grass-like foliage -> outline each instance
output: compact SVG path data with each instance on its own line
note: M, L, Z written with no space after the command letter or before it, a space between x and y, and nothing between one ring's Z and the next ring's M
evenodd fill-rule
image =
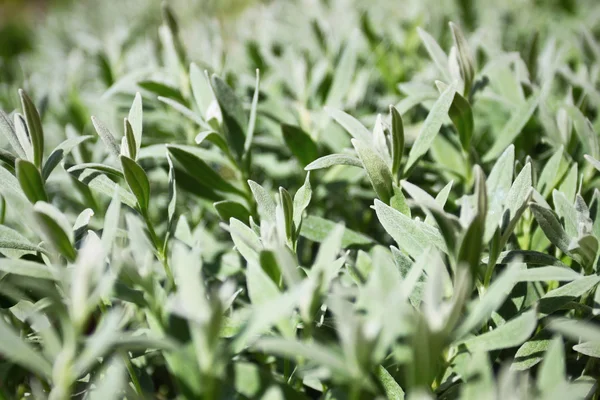
M50 13L32 32L29 53L4 57L0 65L0 135L0 399L425 399L598 399L600 395L600 266L600 3L593 1L487 2L309 0L172 2L85 1Z

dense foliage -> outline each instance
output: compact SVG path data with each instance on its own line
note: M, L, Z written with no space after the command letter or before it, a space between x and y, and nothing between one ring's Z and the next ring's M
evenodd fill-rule
M3 30L0 70L0 323L0 399L256 399L363 399L378 398L509 399L599 399L600 366L600 245L600 5L595 1L368 1L338 0L248 1L98 1L89 0L50 10L38 27Z

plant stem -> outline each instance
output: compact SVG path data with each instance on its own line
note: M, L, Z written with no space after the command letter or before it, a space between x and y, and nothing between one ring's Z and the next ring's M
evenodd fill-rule
M147 213L141 213L143 217L146 224L151 241L155 249L157 258L161 261L168 281L167 286L168 290L175 288L174 276L168 262L166 255L163 251L160 240L159 240Z
M122 354L123 362L124 360L129 375L132 383L138 395L143 398L144 391L143 390L139 382L139 380L136 374L130 359L127 353L123 353L125 354Z

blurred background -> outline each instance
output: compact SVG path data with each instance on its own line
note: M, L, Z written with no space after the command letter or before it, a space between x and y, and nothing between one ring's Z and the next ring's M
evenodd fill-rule
M192 61L203 69L221 74L239 91L252 93L255 68L261 69L261 93L283 93L298 110L301 119L304 112L322 107L317 96L312 95L311 82L318 82L320 92L329 86L346 48L353 47L355 72L341 89L340 107L356 109L355 115L370 114L401 100L411 88L400 85L409 80L432 77L426 52L418 35L417 27L425 28L446 50L452 42L448 21L460 22L480 63L502 53L518 52L525 61L532 60L545 50L560 48L562 42L569 44L564 57L568 60L569 52L596 54L598 49L590 48L585 36L600 37L600 8L597 0L446 0L174 0L166 2L173 15L166 15L159 0L0 0L0 108L9 112L19 106L17 89L22 86L33 96L44 115L44 123L62 131L68 122L79 132L90 131L89 114L101 115L110 121L123 104L129 104L141 80L159 81L182 90L182 96L187 97L186 71ZM58 141L65 135L56 134Z

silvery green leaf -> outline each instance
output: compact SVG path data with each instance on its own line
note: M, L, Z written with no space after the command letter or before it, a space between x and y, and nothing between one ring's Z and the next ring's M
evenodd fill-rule
M348 165L362 168L363 166L362 162L357 158L353 156L344 154L332 154L330 155L324 156L317 159L308 164L305 168L306 171L328 168L335 165Z
M82 143L92 138L92 136L80 136L76 137L70 138L64 141L55 148L49 156L44 165L42 169L42 176L44 180L47 180L51 173L64 157L70 153L74 148L78 146Z
M520 315L491 331L466 340L462 343L468 348L470 352L485 351L491 351L519 346L529 338L537 325L537 320L536 309L525 312Z
M497 310L504 302L509 295L517 281L517 278L523 267L517 264L511 264L507 269L496 278L488 289L481 298L472 302L468 307L469 312L466 318L457 330L456 337L460 338L472 330L480 326L488 320L493 312Z
M197 182L204 187L210 190L214 190L222 192L242 194L241 190L234 186L220 175L196 154L183 147L174 145L167 145L168 151L174 162L182 167Z
M37 168L41 168L42 164L44 148L44 134L40 116L34 104L24 90L19 89L19 95L27 124L27 128L33 151L33 163Z
M589 341L578 344L573 346L573 350L577 351L579 353L592 357L596 358L600 358L600 339L595 341Z
M19 158L26 159L26 154L18 138L13 125L10 120L8 116L0 109L0 130L2 133L4 135Z
M295 232L294 219L294 210L292 197L286 189L280 186L279 190L279 194L280 204L283 211L283 218L285 223L285 227L284 231L288 240L289 240L291 244L294 239Z
M74 326L80 329L87 319L90 311L96 305L92 301L93 297L92 292L99 279L99 273L102 269L106 253L99 238L94 234L90 234L86 238L81 248L78 253L77 259L71 271L71 276L70 299L72 303L69 310Z
M569 245L569 254L577 260L578 260L585 266L592 266L596 258L598 252L599 244L598 239L592 235L584 234L578 238L572 241Z
M0 341L0 352L5 358L18 365L37 374L46 379L50 378L52 374L52 364L46 359L31 345L27 342L25 338L20 337L18 332L15 332L14 328L2 318L0 318L0 334L2 337L2 341Z
M495 143L493 145L487 152L483 158L483 162L488 162L494 159L504 151L506 147L510 145L521 132L533 114L539 102L540 97L539 93L533 95L528 99L527 103L521 106L512 114L510 119L504 126L501 131L497 134Z
M14 259L2 258L0 261L0 271L5 273L18 275L24 277L40 279L53 280L57 279L53 270L46 265L31 261L20 259Z
M77 376L81 376L85 373L97 362L97 358L105 355L110 349L120 335L120 327L123 316L123 311L118 308L113 308L106 314L102 318L98 326L90 337L86 341L83 350L79 353L73 366L73 373Z
M112 176L118 178L124 178L123 173L119 170L111 166L99 163L84 163L82 164L74 165L67 170L67 172L72 173L81 172L79 171L87 170L98 171Z
M166 104L175 110L195 123L205 129L209 129L211 128L209 124L201 118L198 114L191 110L181 103L168 97L158 96L158 100Z
M245 157L247 157L251 147L254 135L258 101L259 99L260 77L260 73L257 68L256 73L255 86L254 93L251 105L250 114L246 133L246 137L245 141L244 146Z
M595 288L600 281L600 276L586 276L565 284L565 285L547 292L540 300L540 311L545 314L549 314L559 309L567 303L581 296Z
M107 149L111 153L118 158L120 154L120 148L114 136L106 126L99 120L96 117L92 116L91 119L94 127Z
M35 203L38 201L48 202L48 198L42 177L37 167L32 163L26 160L18 159L16 163L16 175L22 190L25 195L30 201L31 203Z
M187 103L180 90L168 83L161 82L154 80L143 80L136 83L141 88L155 95L172 99L183 104Z
M427 152L431 146L444 121L447 116L451 106L457 86L455 81L442 93L431 109L409 153L408 159L404 171L409 171L413 164Z
M443 189L436 195L435 200L438 205L443 209L447 201L450 192L453 186L454 182L455 181L450 181L449 183L445 185ZM429 224L433 223L432 218L429 214L424 221Z
M461 398L467 400L476 400L485 399L492 400L496 398L496 385L492 368L488 354L484 352L476 352L471 357L471 359L467 367L467 376L463 377L465 383L461 388Z
M275 222L275 217L276 205L273 199L269 193L259 184L249 179L248 183L258 207L259 213L262 219L266 221Z
M307 173L304 183L298 190L294 195L293 204L294 213L293 216L294 224L299 231L302 221L303 213L308 206L311 200L312 196L312 190L310 182L310 172Z
M553 211L544 207L534 203L530 203L530 208L536 220L546 236L552 243L565 253L569 253L570 238L564 230Z
M352 143L360 159L372 185L379 198L385 203L388 204L393 194L392 184L393 180L389 167L377 152L367 144L359 140L352 139Z
M142 141L143 111L142 98L140 93L136 92L134 99L127 118L131 126L133 135L135 138L135 145L136 149L135 154L138 154L141 146ZM136 159L136 157L132 157L130 158Z
M449 111L449 116L459 135L461 145L464 152L468 154L472 138L474 127L474 121L473 112L470 103L460 93L456 92L455 96ZM447 85L439 81L435 81L439 91L443 92Z
M19 258L22 254L30 252L39 252L47 254L46 250L40 246L32 243L19 232L4 225L0 225L0 252L11 258Z
M600 340L600 328L594 323L590 321L579 320L562 317L551 320L547 326L547 329L560 334L566 338L574 341L595 342Z
M538 388L544 393L549 393L558 385L565 381L566 377L565 364L564 343L560 337L556 337L550 342L538 371L537 382Z
M308 215L303 221L300 234L304 237L312 241L322 243L333 230L336 226L335 222L316 216ZM342 238L342 247L345 248L353 245L362 246L367 246L374 243L373 239L360 233L345 228Z
M599 161L593 157L587 154L583 156L585 157L585 159L591 164L593 165L596 170L600 171L600 161Z
M384 392L387 399L396 400L404 400L405 396L405 393L401 386L398 383L383 366L379 365L376 370L376 374L378 378L383 386Z
M445 80L450 81L451 77L449 72L448 59L447 55L432 36L427 32L419 27L418 26L417 31L427 51Z
M532 168L530 163L527 163L515 179L506 197L506 208L509 210L511 222L515 221L520 215L531 195L532 191Z
M78 177L78 180L89 186L89 188L99 192L111 198L114 194L116 189L119 188L118 194L121 202L130 207L134 208L136 204L136 199L134 195L126 189L120 187L120 185L110 180L107 176L90 171L86 171Z
M569 169L564 179L558 189L560 192L564 193L567 199L572 202L574 201L577 190L578 182L579 182L578 177L578 163L573 163Z
M334 70L333 80L327 96L326 105L333 107L341 107L344 99L351 87L351 86L355 72L358 55L357 56L356 40L348 40L344 46L339 61Z
M558 149L546 163L538 179L537 185L537 189L545 199L550 194L553 189L558 183L562 175L559 171L562 163L564 148L565 147L561 146Z
M572 281L581 278L581 275L574 271L570 268L554 266L547 266L543 267L539 267L521 270L516 279L521 282L548 281Z
M352 372L348 364L340 354L331 348L319 344L318 342L306 343L295 340L291 340L278 338L262 338L253 346L265 352L278 354L287 358L295 359L296 358L302 358L307 359L335 373L341 377L352 378Z
M543 358L542 356L547 349L551 342L550 335L546 330L543 330L538 333L530 340L524 343L518 350L515 355L515 358L510 368L515 371L520 371L527 370L538 364Z
M74 239L76 242L81 239L87 230L92 217L94 216L94 212L91 208L87 208L82 211L77 217L73 226Z
M259 284L261 281L268 292L264 293L255 292L259 301L253 304L249 320L241 334L235 339L234 346L234 350L242 350L250 343L258 341L260 343L263 339L258 338L260 334L276 325L282 335L291 339L295 333L295 327L292 320L291 315L303 296L307 295L306 290L307 284L301 284L283 293L275 292L277 289L275 285L262 270L258 265L254 267L261 271L257 273L259 277L262 272L262 279L260 278L253 285L257 286L256 290L260 290ZM279 337L280 341L285 339Z
M458 55L458 61L462 78L464 82L464 96L469 97L475 73L474 68L474 61L467 42L458 26L452 22L449 23L452 32L454 41Z
M147 214L150 198L150 184L146 174L142 167L129 157L124 156L120 156L121 163L125 179L128 185L135 196L140 210L143 214Z
M263 248L263 246L259 238L254 231L238 220L233 217L230 221L230 232L234 243L237 249L244 258L249 262L258 260L258 255Z
M556 212L558 216L562 221L566 232L568 236L573 237L578 237L578 232L577 211L573 205L566 197L563 193L556 190L554 190L552 194L554 204Z
M114 194L111 202L106 211L104 218L104 225L101 238L102 238L102 244L104 248L107 252L110 252L113 246L114 241L117 235L118 228L121 209L121 203L119 199L119 187L116 185Z
M39 225L46 240L59 252L68 259L72 261L76 256L76 252L73 246L73 233L70 225L67 219L60 211L50 204L39 200L33 207L35 217Z
M398 243L399 247L406 251L412 257L418 257L425 249L433 244L439 249L445 252L447 251L442 237L437 229L429 225L419 221L413 220L383 203L379 200L375 200L375 208L379 221L394 240Z
M213 75L211 79L211 84L220 109L223 117L223 121L226 140L236 156L241 159L243 155L246 137L245 130L247 127L247 117L242 106L240 101L237 97L232 88L224 81L220 77Z
M190 80L193 96L200 112L203 116L205 114L208 108L212 94L210 86L207 79L206 79L205 75L195 63L191 63L190 68Z
M14 125L15 133L20 145L23 149L25 153L25 157L23 158L33 162L34 158L33 153L33 148L28 130L25 119L21 114L15 113L14 116Z
M390 105L391 123L391 138L392 170L392 174L395 178L400 170L405 141L403 121L400 112L394 107Z
M344 225L338 224L327 236L319 248L313 268L310 272L316 274L323 272L323 279L325 283L329 283L334 278L337 273L337 267L335 262L342 247L342 239L345 229Z
M94 389L89 392L89 400L115 400L122 396L121 391L126 387L126 371L122 361L116 357L108 362L103 374L98 374L96 379L94 381Z
M124 121L124 135L122 139L121 146L121 154L135 160L137 159L137 150L135 138L130 122L125 118Z
M487 194L489 200L487 217L486 218L486 227L484 237L484 242L488 243L492 236L498 228L505 207L511 205L505 201L511 188L514 164L514 145L510 145L497 160L488 177L486 180Z
M366 145L372 143L373 138L371 133L368 129L364 127L362 123L350 115L340 110L326 106L325 111L334 119L355 139L363 141Z
M576 107L572 105L565 105L565 108L569 116L572 118L575 130L586 152L596 159L600 158L600 146L598 142L598 135L594 131L594 127L587 117L585 117L581 111Z

